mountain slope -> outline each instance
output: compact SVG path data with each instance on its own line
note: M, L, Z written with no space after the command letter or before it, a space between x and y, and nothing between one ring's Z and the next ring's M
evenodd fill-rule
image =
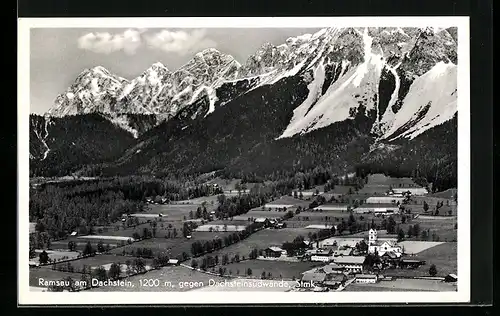
M456 117L456 41L451 30L403 28L331 28L289 39L282 45L265 44L241 66L230 56L211 49L201 52L180 69L172 72L158 62L131 82L124 81L110 93L91 93L96 103L81 111L100 112L98 125L119 127L136 140L121 142L108 157L101 153L83 169L93 174L127 174L136 173L164 175L182 175L220 170L228 175L257 175L265 177L278 173L296 172L321 166L340 173L359 164L384 162L384 157L401 163L404 173L420 172L428 177L435 177L436 161L442 166L450 166L456 154L456 135L442 133L442 126L450 126ZM46 155L46 135L39 129L32 151L34 159L43 165L52 152ZM428 140L434 146L441 145L443 149L435 153L422 140L439 134L447 144ZM401 159L413 160L412 149L427 153L416 165ZM102 105L97 97L113 94L113 107ZM75 107L71 104L68 111L59 106L59 113L72 113ZM447 178L451 176L452 167L446 167ZM88 82L81 89L89 89Z

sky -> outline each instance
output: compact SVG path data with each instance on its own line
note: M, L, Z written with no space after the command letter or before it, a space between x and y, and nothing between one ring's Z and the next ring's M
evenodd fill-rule
M93 29L83 28L33 28L30 35L30 113L42 114L52 107L56 96L65 91L85 68L90 68L100 65L117 75L129 79L135 78L155 62L160 62L173 71L185 64L198 52L207 48L215 48L224 53L231 55L242 64L266 42L278 45L284 43L287 38L308 33L314 33L320 29L314 28L246 28L171 29L97 28Z

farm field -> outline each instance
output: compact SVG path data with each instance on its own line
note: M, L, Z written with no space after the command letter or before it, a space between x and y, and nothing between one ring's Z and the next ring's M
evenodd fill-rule
M256 292L254 291L263 292L284 292L288 291L296 285L296 281L277 281L269 280L253 279L235 278L237 279L227 280L229 284L223 283L224 284L219 283L213 286L207 286L195 289L192 291L199 292L208 292L212 291L223 292Z
M38 287L39 285L39 278L48 281L56 281L61 280L67 277L71 277L74 280L80 280L82 275L78 273L74 273L55 271L48 267L42 267L38 268L29 268L29 286Z
M454 198L457 193L457 189L455 188L451 189L449 189L444 191L438 192L431 194L429 194L429 197L432 197L442 199L450 199L450 200L454 199Z
M147 209L145 210L144 214L163 214L162 217L163 221L171 221L184 220L184 218L188 219L191 211L194 213L200 205L190 204L170 204L166 205L149 205ZM207 205L207 210L209 210L209 205Z
M251 268L253 277L260 278L263 272L265 272L266 276L271 272L271 278L277 280L285 279L286 280L299 279L303 272L307 271L315 267L323 266L323 263L313 262L289 262L281 261L261 260L255 259L257 260L247 260L236 263L227 264L223 266L228 272L231 271L233 276L247 276L247 269Z
M310 203L310 201L306 201L294 198L295 197L287 196L282 196L280 198L265 204L267 208L268 207L277 207L281 205L292 205L296 207L300 206L304 207L308 207Z
M238 220L233 218L231 221L231 219L223 220L223 219L211 221L208 223L211 225L225 225L223 224L232 225L245 226L245 227L249 225L251 223L247 220Z
M405 210L411 210L412 215L413 214L425 214L423 207L424 203L423 204L423 200L419 201L414 200L409 202L409 204L405 204L404 206ZM448 205L444 204L439 210L439 215L442 217L450 216L449 210L450 212L451 210L451 215L456 216L457 214L457 205L454 205L450 203L450 205ZM436 201L432 202L433 204L426 199L429 206L428 213L428 215L432 215L435 211L435 207L437 203ZM440 200L440 202L442 201L444 200Z
M75 272L81 272L83 267L89 268L95 268L113 263L124 263L128 260L132 261L137 258L133 257L112 255L97 255L93 257L88 257L69 262L74 269ZM61 267L66 268L68 264L67 262L56 264L56 268ZM152 261L151 259L146 259L142 258L146 266L150 266ZM47 269L51 269L50 265Z
M68 244L69 240L62 240L58 241L55 241L51 243L51 248L55 251L68 251ZM75 250L78 252L82 252L84 249L87 243L86 241L76 241L75 243L76 245ZM121 245L115 241L111 243L103 241L104 245L104 246L109 245L110 248L115 248ZM91 243L93 249L97 249L98 241L96 240L92 242ZM49 257L52 258L52 255L51 257L49 253Z
M303 228L308 229L330 229L334 226L330 224L312 224L305 227Z
M213 231L218 232L222 231L223 232L232 232L241 231L245 230L246 226L247 225L226 225L228 224L222 225L207 224L198 227L194 230L197 232L209 232Z
M443 243L444 242L439 242L419 241L403 241L398 244L404 247L405 253L410 255L413 254L417 254L423 251L428 249L439 245Z
M347 223L349 215L348 213L343 213L342 217L337 215L333 216L329 216L324 213L317 213L320 214L324 214L321 216L310 217L302 214L310 212L301 212L301 213L285 221L287 223L287 227L291 227L295 228L306 227L310 225L323 225L326 223L336 225L341 223L342 219ZM358 214L354 215L357 222L361 224L366 223L367 230L373 219L375 225L378 225L384 220L380 217L376 217L370 214L356 215ZM328 216L328 220L325 222L325 216ZM347 230L343 234L350 234ZM398 218L394 217L395 221L398 222ZM313 213L316 214L316 212Z
M237 243L230 246L214 252L211 255L211 256L228 254L230 258L237 254L241 257L243 256L248 257L249 253L254 249L264 249L271 246L280 246L287 241L291 241L295 238L300 235L307 239L308 232L315 232L311 229L295 228L285 228L283 229L265 229L257 232L245 239Z
M353 186L339 185L335 185L333 189L327 192L328 193L336 194L340 194L344 195L349 193L350 191L353 192L355 191L355 187Z
M206 182L206 184L216 184L225 190L233 190L236 188L237 184L241 184L242 179L229 179L215 178ZM251 188L251 187L255 186L256 183L246 183L247 188Z
M419 217L403 224L399 224L400 228L407 232L409 225L414 225L418 223L421 230L429 230L429 240L432 241L432 234L435 233L439 237L439 241L456 241L457 235L457 231L454 227L456 221L452 219L448 218L438 218L428 219Z
M147 248L151 249L154 255L165 253L171 257L176 257L180 256L184 252L191 254L191 245L194 240L190 240L183 238L150 238L152 239L147 239L136 242L129 245L111 250L110 253L114 254L121 255L125 252L125 254L129 254L136 252L138 248Z
M275 218L275 219L283 217L286 213L286 212L269 211L265 211L260 209L261 210L251 210L248 212L244 214L238 215L233 217L233 220L244 221L248 221L249 218L254 218L252 219L259 218L267 218L271 219Z
M425 250L419 253L418 253L417 257L423 260L426 260L428 265L435 264L438 272L437 276L445 276L451 273L457 274L457 242L448 242Z
M230 232L225 232L221 231L219 232L193 232L191 239L181 238L182 237L174 238L165 238L161 237L142 240L123 247L117 248L110 251L113 254L121 255L125 251L126 254L133 252L135 253L138 248L147 248L151 249L154 255L161 253L165 253L174 258L180 257L184 251L189 255L191 255L191 246L194 241L201 241L212 240L216 238L222 238L232 233Z
M404 187L413 186L417 186L417 184L410 178L404 177L398 178L387 176L383 174L372 174L367 176L367 184L391 185L394 187L398 187L402 186Z
M389 185L377 184L366 184L362 189L358 190L357 194L364 194L368 195L377 194L385 194L389 189Z
M211 207L216 207L218 203L217 204L218 195L213 195L211 196L207 196L196 198L186 200L176 201L172 202L169 206L176 206L188 204L188 205L192 205L201 206L205 201L206 203L207 210Z
M456 291L457 289L455 284L445 282L436 280L414 279L397 279L390 281L381 281L377 283L373 284L360 284L352 283L346 287L345 291L389 291L393 292L402 291Z
M55 260L68 259L77 258L80 252L74 251L70 252L70 251L47 250L46 251L48 255L51 260ZM39 263L39 254L44 250L35 250L36 254L36 256L32 259L29 260L36 263Z
M457 272L457 243L453 242L447 242L422 251L415 256L416 259L425 260L426 264L416 269L388 269L384 271L384 275L389 276L403 276L407 277L422 276L429 276L429 269L432 264L436 265L437 271L437 276L443 277L451 273L456 274ZM410 255L409 259L413 259Z
M117 242L123 241L127 241L129 240L134 241L134 238L127 236L120 236L102 235L85 235L87 236L82 236L76 237L80 240L84 240L88 241L89 240L108 241L113 241Z
M124 281L130 281L133 286L119 287L102 287L89 289L88 291L103 292L111 292L115 291L126 292L143 292L147 291L154 292L177 292L186 291L201 287L208 286L210 280L214 280L218 281L225 280L225 278L208 274L193 270L189 268L181 266L174 266L172 267L164 267L160 269L147 272L147 273L126 278ZM159 286L149 286L141 285L141 279L144 283L144 279L159 280Z
M316 220L322 221L329 220L327 221L341 220L342 218L346 219L348 218L350 214L349 212L335 211L306 211L304 212L300 212L299 214L295 214L293 218L291 219L299 220L303 220L306 218L313 221Z

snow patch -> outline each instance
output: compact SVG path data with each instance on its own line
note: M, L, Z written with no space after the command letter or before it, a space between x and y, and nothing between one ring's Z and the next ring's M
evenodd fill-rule
M279 138L290 137L299 133L303 134L350 118L351 114L350 112L351 108L358 108L361 102L365 107L366 111L368 111L376 108L373 96L378 94L378 88L381 72L385 64L383 57L373 53L371 49L372 39L368 34L366 27L363 36L365 52L364 57L364 61L356 67L349 69L347 68L348 62L342 61L341 65L342 69L341 75L317 101L315 105L307 113L308 105L312 103L308 96L305 102L295 110L292 120L283 133Z
M457 66L452 63L439 62L425 74L417 78L412 84L400 110L395 114L392 125L381 138L393 140L402 137L412 139L433 127L441 124L453 118L457 110L457 97L454 92L457 88ZM392 136L396 131L411 122L419 120L417 122L400 135ZM422 118L418 119L416 116L426 105L430 105L429 109Z
M126 115L114 114L104 116L111 122L115 125L119 127L132 134L134 138L138 139L138 131L130 126L129 124L130 124Z
M300 121L303 119L314 102L317 101L320 96L325 78L325 70L323 64L324 63L320 63L316 69L315 68L314 77L312 81L308 86L309 93L306 99L302 104L295 108L293 112L293 116L289 124L281 136L278 137L278 139L283 138L290 137L301 131L303 127Z
M32 127L33 131L45 148L45 150L42 157L42 161L46 159L50 151L50 149L46 141L49 135L48 130L48 126L52 124L52 122L49 116L44 116L44 126L42 131L39 131L38 127L32 123Z
M382 133L382 134L386 132L389 126L393 120L395 114L392 109L393 106L396 102L398 98L398 95L401 82L397 70L401 64L401 62L393 67L388 64L384 65L391 73L394 77L395 83L395 87L388 104L380 120L377 112L377 121L376 126L373 130L377 130Z

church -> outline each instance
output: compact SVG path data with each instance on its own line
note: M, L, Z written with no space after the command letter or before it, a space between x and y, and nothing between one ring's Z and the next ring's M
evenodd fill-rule
M377 252L379 256L383 256L387 253L393 253L397 258L401 257L403 251L401 247L394 242L388 240L378 241L377 230L373 229L370 229L369 232L368 253L373 254Z

